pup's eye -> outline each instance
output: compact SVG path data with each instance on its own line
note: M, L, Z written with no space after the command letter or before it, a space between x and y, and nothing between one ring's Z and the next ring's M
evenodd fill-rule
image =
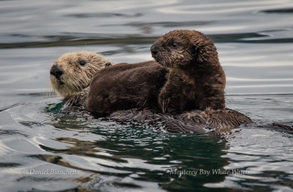
M82 66L84 66L86 63L86 61L82 60L78 62L80 63L79 64Z
M106 67L111 66L111 63L109 62L105 64Z
M178 44L174 42L173 44L172 42L172 46L173 48L177 48L178 46Z

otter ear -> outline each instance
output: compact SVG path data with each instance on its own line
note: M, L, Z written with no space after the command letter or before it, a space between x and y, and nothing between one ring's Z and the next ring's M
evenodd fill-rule
M198 48L198 46L194 45L193 44L193 48L194 52L197 52Z
M195 57L197 57L199 49L199 47L197 45L193 44L192 47L192 51Z
M199 47L197 45L193 45L193 51L195 59L199 62L203 62L201 55L199 53Z

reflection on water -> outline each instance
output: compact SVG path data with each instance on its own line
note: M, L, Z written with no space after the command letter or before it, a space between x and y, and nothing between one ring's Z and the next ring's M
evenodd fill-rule
M268 191L292 191L293 167L292 132L281 129L265 127L270 123L276 122L292 126L293 101L292 26L292 14L293 0L283 0L234 1L226 0L199 1L185 0L159 1L152 0L139 2L126 0L96 1L48 1L7 1L0 1L0 68L0 175L1 191L95 191ZM88 114L63 114L58 110L62 105L59 97L49 94L49 67L63 53L84 50L98 52L115 62L138 62L152 59L148 48L159 37L172 29L195 29L203 32L213 39L219 52L220 61L227 75L227 107L240 111L254 119L262 128L253 126L235 130L233 134L222 139L214 136L174 135L152 130L139 125L119 125L115 122L93 119Z

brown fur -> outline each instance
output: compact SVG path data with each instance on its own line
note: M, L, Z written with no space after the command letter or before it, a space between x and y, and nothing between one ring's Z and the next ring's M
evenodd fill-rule
M78 52L68 53L64 54L60 57L52 64L50 72L50 79L52 88L58 93L59 93L64 100L67 101L66 106L73 106L75 105L80 106L84 104L88 89L86 89L89 85L91 79L94 74L101 69L107 66L112 64L112 62L102 57L104 56L95 53L83 51ZM62 74L58 77L54 75L53 71L53 67L59 70ZM80 61L84 61L85 65L80 65Z
M97 116L101 116L108 115L113 112L119 110L135 108L145 108L158 109L157 103L159 92L165 83L168 70L154 61L150 61L134 64L117 64L106 68L96 73L90 84L90 90L87 99L87 105L86 109Z
M160 64L169 68L170 72L168 76L168 81L162 89L159 96L159 104L163 113L179 114L186 110L195 109L204 110L208 108L215 109L224 109L225 105L224 90L226 82L225 74L218 60L218 54L213 42L203 34L197 31L185 30L175 30L166 34L160 38L152 45L151 49L152 55Z
M158 96L161 89L165 84L167 80L168 70L157 63L152 61L134 64L119 64L103 69L108 61L100 56L96 57L95 53L79 52L80 54L74 53L66 54L60 57L53 65L58 65L64 72L59 80L51 74L51 82L60 93L64 92L63 96L66 101L66 106L77 106L78 109L82 109L89 91L89 98L88 102L89 110L98 116L102 114L105 115L110 114L110 119L124 122L127 121L133 122L137 121L144 124L150 124L157 128L160 127L169 132L178 133L195 133L200 134L210 132L224 132L237 127L243 123L252 122L249 118L242 114L229 109L221 110L216 110L208 109L203 111L195 110L176 115L171 115L158 113L159 109L157 105ZM83 82L84 74L79 70L73 70L78 64L81 58L87 55L91 55L98 60L89 62L89 65L93 64L99 66L97 74L92 78L91 87L86 87L80 91L75 87L84 87L84 85L76 86L71 85L73 82L77 84ZM133 107L137 107L141 109L120 111L122 109L129 109ZM78 67L82 70L87 68ZM152 110L144 109L148 108Z
M133 109L129 110L119 111L115 112L110 115L109 119L122 122L138 122L141 124L146 124L149 126L156 128L161 128L171 133L190 133L199 134L212 133L216 134L229 133L233 129L238 127L242 124L252 123L251 119L243 114L231 109L215 110L211 109L207 109L203 111L199 110L194 110L180 114L176 115L165 114L159 113L154 113L146 109L140 110L138 111Z

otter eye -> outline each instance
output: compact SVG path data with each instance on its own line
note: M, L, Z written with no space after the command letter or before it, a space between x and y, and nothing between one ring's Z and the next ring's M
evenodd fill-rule
M178 44L174 42L173 44L172 42L172 46L173 48L177 48L178 46Z
M80 62L79 60L79 64L82 66L83 66L87 63L83 60L81 60Z
M104 65L107 67L111 65L112 64L109 62Z

